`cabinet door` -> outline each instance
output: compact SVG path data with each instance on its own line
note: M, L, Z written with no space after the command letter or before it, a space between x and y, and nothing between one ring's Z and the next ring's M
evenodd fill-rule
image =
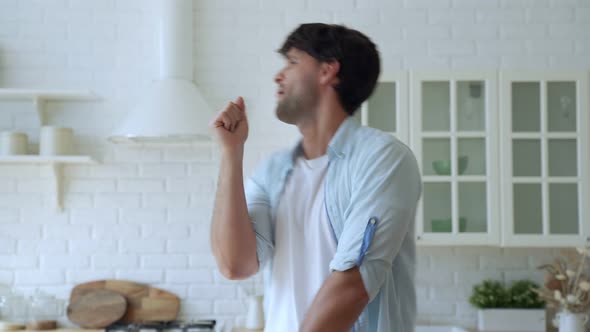
M526 73L502 72L500 82L502 101L501 109L502 201L503 208L502 243L506 246L563 246L586 245L589 236L588 193L589 154L588 135L588 73L565 72L555 73Z
M367 101L363 103L360 110L356 112L354 117L363 125L382 130L393 135L403 142L409 145L408 128L408 112L407 73L383 73L373 93Z
M497 74L493 72L449 72L412 72L411 77L411 107L412 111L411 124L411 144L420 165L423 178L423 194L419 206L416 220L418 245L499 245L499 239L498 169L497 116Z

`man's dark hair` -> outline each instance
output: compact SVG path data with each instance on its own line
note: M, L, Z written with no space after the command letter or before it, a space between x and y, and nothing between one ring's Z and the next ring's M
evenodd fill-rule
M285 56L292 47L305 52L321 62L339 61L340 69L338 74L339 84L334 86L343 107L348 114L352 115L373 92L380 72L380 60L376 45L366 36L360 32L341 25L333 25L318 23L310 23L301 25L290 34L278 52Z

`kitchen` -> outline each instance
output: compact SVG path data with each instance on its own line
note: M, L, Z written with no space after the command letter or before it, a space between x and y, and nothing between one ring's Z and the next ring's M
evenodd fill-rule
M488 278L509 282L527 278L542 284L544 276L537 267L560 255L560 247L584 246L590 230L590 216L585 203L589 193L588 78L590 71L590 3L583 0L434 0L246 1L194 0L193 4L192 73L183 73L194 82L207 106L198 110L201 126L237 95L244 96L249 110L250 131L244 161L246 174L273 151L291 145L300 136L296 129L275 119L275 86L272 79L283 63L276 51L285 36L301 22L342 23L362 31L376 41L382 56L382 81L373 99L357 114L361 122L393 133L412 147L424 168L426 187L417 221L418 251L417 289L419 325L478 326L477 310L468 302L474 285ZM217 271L209 246L209 230L220 155L214 143L116 142L112 140L134 110L151 95L149 82L162 75L158 21L163 15L155 0L4 0L0 2L0 130L24 132L27 137L26 154L37 155L45 142L59 141L57 132L42 133L40 126L73 128L72 150L81 158L4 159L0 166L0 294L34 295L38 291L65 301L75 285L93 280L109 279L130 280L168 291L181 298L179 319L215 319L222 328L245 325L248 303L244 293L262 292L262 275L248 281L228 281ZM537 139L545 152L531 155L525 143L511 150L510 121L525 126L545 118L527 111L523 117L510 117L510 83L523 81L550 87L553 81L575 82L575 88L556 86L556 91L568 90L554 102L563 109L559 126L575 125L569 133L550 133L549 137L576 141L574 150L557 160L577 160L579 173L558 181L579 184L579 194L564 215L568 228L551 234L553 218L548 183L538 180L541 204L519 211L527 202L518 201L512 185L520 180L507 172L522 154L528 157L515 170L538 169L538 175L552 172L551 151L571 151L571 145L551 147L551 141L537 131L529 136L517 133L521 139ZM462 156L462 146L469 156L464 173L468 180L486 183L485 189L462 186L461 169L439 170L429 167L436 161ZM544 225L524 224L525 233L538 233L537 225L549 233L522 237L510 232L514 217L543 220ZM437 129L437 135L422 132L421 122L433 126L466 115L457 128ZM462 138L481 141L461 143L460 136L447 134L461 128L486 128ZM441 101L458 112L433 113ZM468 117L474 102L482 117ZM386 104L394 105L395 112L379 114ZM531 84L520 87L524 97L530 96ZM475 198L469 206L460 205L465 196ZM538 97L551 105L550 93ZM63 312L58 321L71 325ZM180 55L168 46L171 57ZM571 162L561 171L570 173ZM458 101L471 101L468 108ZM462 93L478 99L458 96Z

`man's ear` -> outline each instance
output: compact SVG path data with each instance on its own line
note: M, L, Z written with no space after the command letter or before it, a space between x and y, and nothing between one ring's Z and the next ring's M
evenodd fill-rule
M335 86L339 84L338 74L340 70L340 64L337 60L333 60L329 62L325 62L321 63L321 67L320 71L321 71L320 83L326 85Z

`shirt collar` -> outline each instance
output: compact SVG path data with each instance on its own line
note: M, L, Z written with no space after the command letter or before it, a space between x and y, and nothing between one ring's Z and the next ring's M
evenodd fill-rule
M356 129L360 126L358 122L351 116L349 116L341 123L328 145L328 155L330 160L333 160L335 158L341 158L345 156L344 150L347 142ZM302 140L299 140L295 147L292 149L291 158L291 165L293 165L295 160L300 156L303 155Z
M331 160L335 157L341 158L345 156L345 149L350 138L356 130L360 125L353 116L349 116L343 121L332 138L328 146L328 153Z

